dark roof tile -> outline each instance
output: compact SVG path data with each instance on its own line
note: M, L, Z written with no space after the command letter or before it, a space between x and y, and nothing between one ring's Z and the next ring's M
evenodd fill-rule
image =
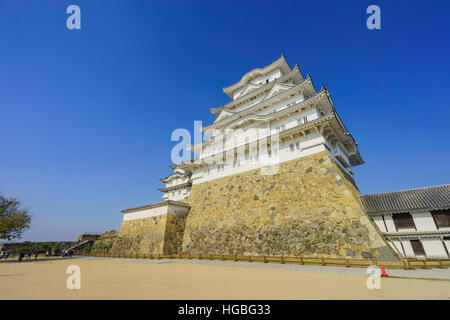
M367 213L371 214L394 213L421 210L429 210L450 209L450 184L445 185L422 188L398 191L386 193L372 194L361 196L362 203Z

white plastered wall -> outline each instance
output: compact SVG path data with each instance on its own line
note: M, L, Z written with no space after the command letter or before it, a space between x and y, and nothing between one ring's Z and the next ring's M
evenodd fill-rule
M189 208L167 204L161 206L128 213L124 213L123 221L127 221L131 220L147 218L155 216L158 216L166 214L187 215L189 211Z
M401 240L404 250L405 250L406 258L415 258L415 255L410 242L409 240Z
M434 220L430 212L422 212L420 213L413 213L412 216L417 229L417 231L433 231L437 230Z
M382 215L378 215L380 216L372 216L372 219L375 223L381 232L387 232L383 219Z
M397 232L395 225L393 221L392 216L391 214L385 214L384 217L386 224L388 233L389 232Z
M393 241L388 241L388 243L392 243L393 247L396 249L397 253L399 253L400 256L404 257L404 254L403 249L399 240L391 240Z
M444 259L448 258L448 257L441 239L432 239L424 238L426 239L421 239L422 244L424 248L427 258L440 258L440 259L444 258Z

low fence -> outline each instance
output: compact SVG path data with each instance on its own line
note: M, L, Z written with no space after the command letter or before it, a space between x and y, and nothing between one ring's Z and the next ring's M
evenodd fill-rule
M79 253L75 252L76 255L89 256L119 258L150 259L187 259L210 260L237 261L263 263L295 264L300 265L315 265L328 266L355 267L366 268L372 265L382 265L386 268L393 269L403 269L407 270L439 268L444 269L450 267L450 260L413 260L409 259L395 260L355 259L323 258L290 257L276 256L258 256L236 255L199 254L181 253L183 254L120 254L98 253L94 254L88 253Z

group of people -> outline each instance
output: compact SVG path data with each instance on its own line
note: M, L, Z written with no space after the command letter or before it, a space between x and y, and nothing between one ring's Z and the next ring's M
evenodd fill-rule
M20 262L24 258L25 254L24 250L19 252L18 261ZM31 250L28 250L26 260L31 260L32 255L33 253ZM39 252L38 250L35 250L34 253L34 260L38 260L37 259Z
M6 262L9 256L10 256L10 252L9 250L5 252L3 249L0 253L0 260L4 258L5 260Z
M38 249L33 251L31 250L25 251L21 250L18 256L18 260L19 262L23 260L26 254L26 260L31 260L33 253L34 255L34 260L37 260L39 253ZM70 258L74 255L72 254L74 253L72 248L67 248L63 250L62 249L61 256L64 258ZM11 253L9 250L5 252L3 249L0 253L0 260L4 259L6 262ZM45 258L47 258L51 255L50 250L45 251Z
M71 248L69 249L67 248L63 250L62 255L63 258L71 258L73 255L73 249Z

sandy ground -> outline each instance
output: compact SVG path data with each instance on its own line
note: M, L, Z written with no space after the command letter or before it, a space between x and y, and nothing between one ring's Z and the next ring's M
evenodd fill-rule
M133 261L81 259L20 262L0 262L0 299L445 299L450 300L450 280L436 280L381 278L381 290L368 290L366 286L367 276L350 274L332 274L291 270L198 264L178 262L145 263ZM66 280L69 276L66 272L68 265L78 265L81 270L81 290L70 290L66 288Z

